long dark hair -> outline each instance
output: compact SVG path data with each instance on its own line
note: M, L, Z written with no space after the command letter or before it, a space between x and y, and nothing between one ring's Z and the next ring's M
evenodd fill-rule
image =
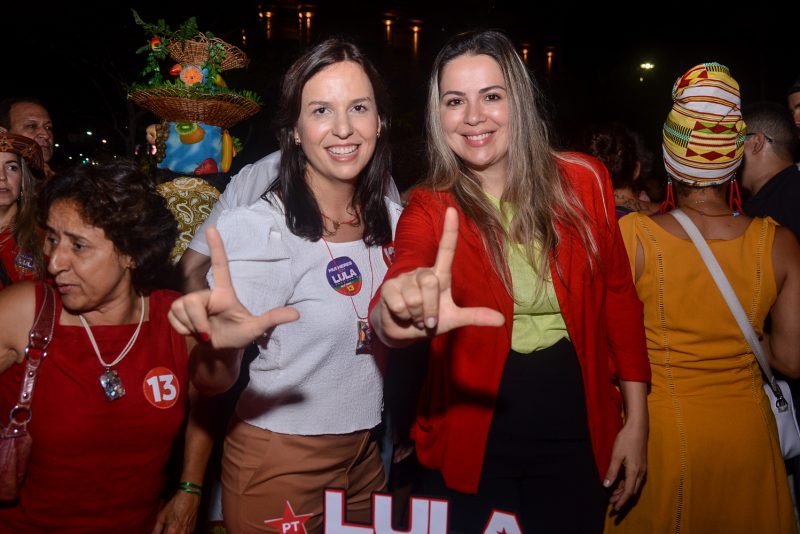
M364 228L363 241L369 246L386 244L391 241L391 226L384 199L390 177L391 159L389 144L389 127L388 96L382 81L373 65L356 45L342 38L331 38L313 47L294 62L283 79L278 111L274 122L281 151L278 178L268 189L263 198L274 191L283 202L287 225L294 234L315 242L322 237L324 228L320 208L305 178L306 159L301 146L294 143L294 130L300 113L302 91L309 79L328 66L345 61L350 61L360 65L370 80L375 98L380 125L381 134L377 139L374 154L360 175L355 189L352 203L359 208Z

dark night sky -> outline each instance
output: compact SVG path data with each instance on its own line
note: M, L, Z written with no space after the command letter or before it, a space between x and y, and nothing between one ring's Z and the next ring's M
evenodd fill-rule
M297 2L225 0L213 8L185 2L132 2L144 20L151 22L163 17L173 29L190 16L197 15L199 26L241 47L242 28L248 39L243 47L252 60L249 69L225 73L230 86L260 92L266 106L255 118L233 129L248 145L234 165L240 166L261 157L276 146L269 127L281 74L302 48L330 34L349 34L368 51L386 80L394 101L395 174L406 184L418 175L423 94L431 62L442 43L455 32L474 27L503 28L519 46L528 45L529 63L542 88L559 142L564 146L588 123L612 120L622 122L641 132L653 151L658 148L661 124L669 108L671 86L676 78L694 64L713 60L728 65L740 84L744 103L765 99L784 102L786 88L800 72L800 41L785 13L774 12L762 16L734 12L700 24L702 14L674 4L652 4L653 14L604 6L590 9L571 4L559 7L531 4L524 8L514 7L519 2L463 0L459 2L409 1L336 2L325 0L309 3L314 13L309 32L298 32ZM0 98L28 94L44 99L54 118L61 162L74 150L101 150L90 145L102 136L108 139L107 150L125 154L124 129L127 119L122 82L136 82L145 57L133 54L145 41L145 34L135 25L128 6L86 5L76 1L56 4L31 3L31 7L4 8L3 41L12 44L11 69L4 69ZM276 11L274 30L269 40L258 16L259 7ZM387 11L397 16L390 43L387 39L383 20ZM555 47L553 70L548 77L545 65L545 49ZM410 25L420 24L417 54L413 52ZM657 65L641 82L639 65L646 60ZM668 8L681 9L682 27L676 27ZM153 117L142 117L136 130L143 129ZM91 140L81 133L89 128L97 133Z

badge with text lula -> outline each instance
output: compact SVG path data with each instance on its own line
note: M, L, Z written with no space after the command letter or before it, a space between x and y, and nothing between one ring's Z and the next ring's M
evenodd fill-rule
M354 296L358 294L362 286L362 276L355 262L347 256L341 256L329 262L326 268L326 277L331 287L339 293L346 296Z

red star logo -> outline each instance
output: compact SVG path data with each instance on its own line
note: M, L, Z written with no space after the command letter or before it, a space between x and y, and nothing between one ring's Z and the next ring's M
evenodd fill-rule
M264 521L265 525L275 528L282 534L308 534L304 525L314 514L301 514L296 516L289 501L287 499L284 510L283 517Z

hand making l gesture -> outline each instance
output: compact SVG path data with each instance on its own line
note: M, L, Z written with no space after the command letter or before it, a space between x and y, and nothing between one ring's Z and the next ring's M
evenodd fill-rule
M380 338L389 346L401 346L415 340L443 333L464 326L503 326L505 317L498 311L483 307L460 307L453 301L451 289L453 260L458 239L458 217L455 208L448 208L445 214L443 230L434 266L420 268L384 282L381 289L381 299L372 314L372 322Z
M239 301L234 291L228 266L228 261L221 237L215 228L208 228L207 233L214 279L214 288L190 293L173 302L168 317L173 327L180 334L197 336L209 342L216 349L237 349L245 347L268 330L277 325L298 320L299 313L291 307L281 307L270 310L259 316L252 315Z

